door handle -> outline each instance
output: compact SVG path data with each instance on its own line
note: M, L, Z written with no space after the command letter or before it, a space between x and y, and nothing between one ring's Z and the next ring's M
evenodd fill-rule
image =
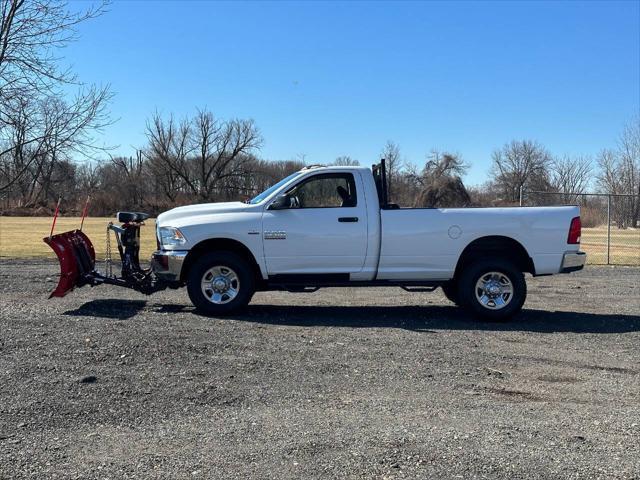
M340 217L339 216L338 221L342 223L349 222L358 222L358 217Z

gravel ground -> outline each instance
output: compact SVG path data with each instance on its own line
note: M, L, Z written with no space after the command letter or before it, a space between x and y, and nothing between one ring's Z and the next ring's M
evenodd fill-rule
M0 271L0 478L508 478L640 478L640 268L590 268L578 274L532 279L525 313L509 324L478 323L448 303L440 292L411 294L398 289L326 289L314 294L258 293L246 313L227 319L206 318L193 313L184 290L161 292L150 297L109 286L81 289L62 299L46 300L58 267L54 263L2 261Z

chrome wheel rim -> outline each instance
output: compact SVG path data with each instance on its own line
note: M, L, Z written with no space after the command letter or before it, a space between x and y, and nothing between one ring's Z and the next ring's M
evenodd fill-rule
M240 286L240 282L238 276L234 270L226 266L214 266L206 271L203 276L201 282L201 288L204 295L211 303L218 304L225 304L230 302L236 298L239 292Z
M475 290L475 294L478 301L483 307L492 310L499 310L505 308L511 301L513 297L513 285L511 281L505 274L498 272L488 272L480 277L476 283Z

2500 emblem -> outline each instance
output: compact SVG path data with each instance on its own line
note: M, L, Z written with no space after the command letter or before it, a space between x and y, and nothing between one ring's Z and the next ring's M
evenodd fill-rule
M286 232L284 231L265 231L264 234L264 239L267 240L277 240L286 239Z

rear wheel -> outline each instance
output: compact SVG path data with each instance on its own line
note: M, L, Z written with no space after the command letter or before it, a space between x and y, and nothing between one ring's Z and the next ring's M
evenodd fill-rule
M233 313L245 307L251 299L255 291L255 280L251 266L245 259L232 252L215 252L206 254L197 260L189 272L187 283L187 289L190 298L197 310L208 315L221 315Z
M511 262L498 259L488 259L475 262L467 266L463 270L458 283L458 298L461 305L472 312L477 316L487 320L500 321L507 320L516 314L521 310L526 298L526 284L523 273Z

